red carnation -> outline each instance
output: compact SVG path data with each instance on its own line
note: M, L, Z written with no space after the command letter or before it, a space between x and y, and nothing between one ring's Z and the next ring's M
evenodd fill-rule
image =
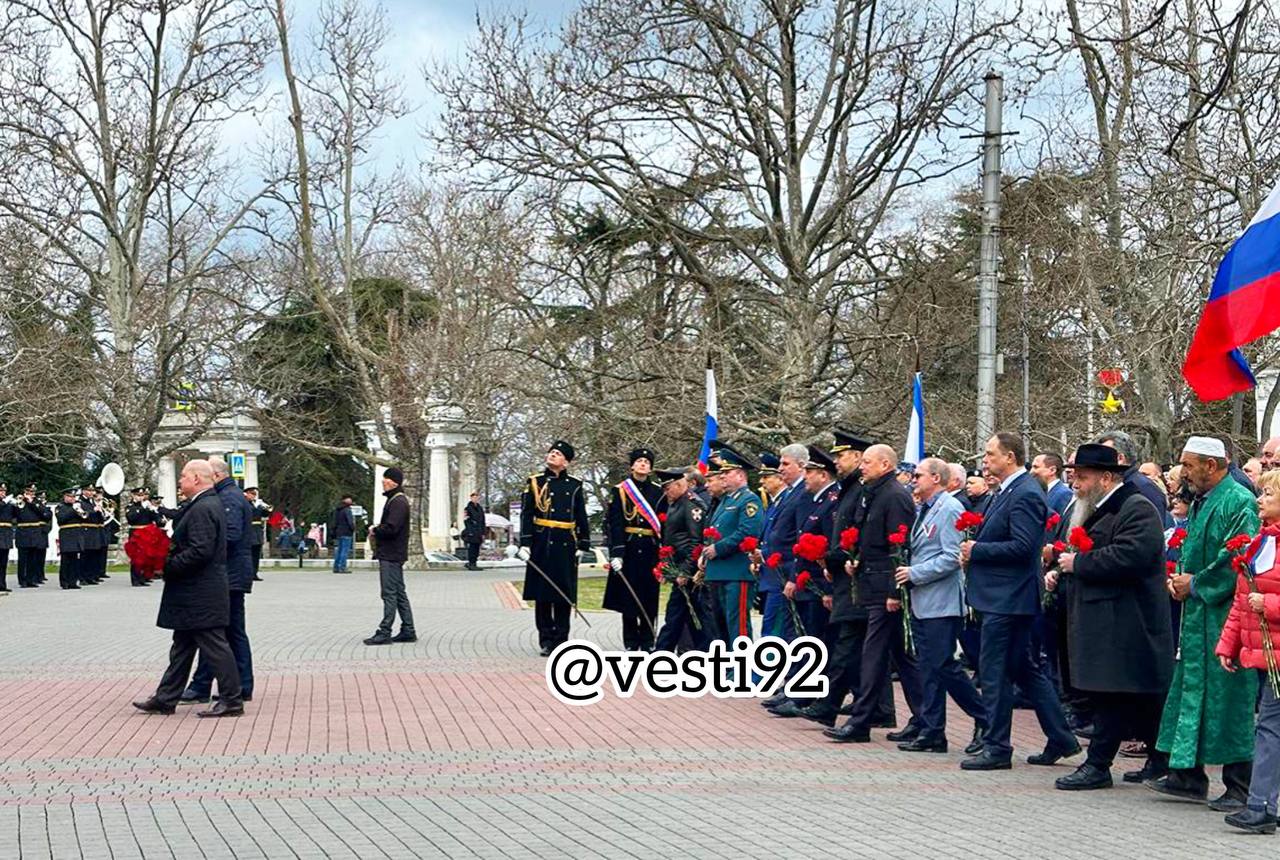
M746 536L740 543L738 549L744 553L750 553L755 551L759 545L759 539L753 536Z
M1093 542L1083 527L1078 526L1071 529L1069 536L1069 542L1078 552L1087 552L1093 548Z
M1187 536L1187 530L1184 528L1175 528L1169 539L1168 543L1169 549L1181 549Z
M809 571L802 571L797 575L795 584L799 590L806 590L810 583L811 575Z
M1046 529L1051 530L1058 526L1061 521L1061 515L1055 512L1049 516L1046 522Z
M890 544L897 546L904 545L907 541L908 536L905 530L900 530L889 535L887 539Z
M968 531L979 527L982 523L984 518L982 514L965 510L957 519L955 525L955 529L963 531Z
M692 552L692 557L695 562L697 561L702 553L703 549L703 545L699 544L693 547Z
M665 559L673 557L676 551L674 547L670 546L662 546L659 550L659 558Z
M663 512L658 514L658 518L659 522L664 523L667 521L667 513Z
M823 535L802 533L793 548L794 555L807 561L816 562L825 556L828 548L827 538Z
M1237 553L1246 549L1253 540L1248 534L1239 534L1226 541L1225 548L1232 553Z
M1172 561L1166 561L1166 570L1167 576L1171 578L1176 574L1177 570L1177 566L1176 562Z
M1248 558L1244 555L1236 555L1232 557L1231 563L1234 572L1240 575L1247 575L1250 569Z
M904 524L900 524L897 530L898 534L906 535L909 531L908 525Z
M660 583L662 582L664 577L662 565L658 565L653 568L653 574L656 580Z
M722 536L718 529L708 526L703 533L704 538L710 541L716 541L720 540Z
M773 552L766 560L766 565L771 568L775 568L779 566L782 560L782 554L779 552Z
M1052 545L1053 551L1057 553L1062 553L1066 551L1067 545L1062 541L1055 541Z
M845 529L840 533L839 540L840 547L843 551L848 552L852 550L857 544L860 534L857 527L850 527Z

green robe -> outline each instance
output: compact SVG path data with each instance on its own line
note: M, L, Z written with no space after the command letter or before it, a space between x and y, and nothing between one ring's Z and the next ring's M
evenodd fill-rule
M1224 764L1252 760L1257 673L1250 671L1225 672L1213 654L1234 598L1236 578L1225 542L1238 534L1256 535L1261 528L1254 496L1228 475L1205 496L1192 504L1181 560L1181 571L1192 575L1193 594L1183 603L1179 655L1162 718L1157 748L1170 754L1170 768L1190 768L1204 764Z

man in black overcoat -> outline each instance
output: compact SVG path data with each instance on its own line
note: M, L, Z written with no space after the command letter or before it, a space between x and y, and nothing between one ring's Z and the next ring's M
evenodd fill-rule
M197 651L210 664L222 695L212 708L197 713L201 717L239 716L244 712L239 674L224 631L229 622L226 527L223 505L213 488L214 472L206 460L191 460L184 466L178 484L187 501L176 514L170 548L163 570L164 587L156 626L174 631L169 665L153 697L132 704L145 713L172 714L184 691Z
M1174 651L1165 582L1164 538L1161 515L1139 489L1123 479L1127 467L1119 463L1116 450L1104 445L1081 445L1072 464L1077 498L1074 521L1082 523L1093 546L1082 552L1071 546L1057 558L1061 577L1070 577L1067 640L1073 684L1087 693L1095 709L1095 731L1086 760L1074 773L1056 780L1056 787L1063 790L1087 790L1112 786L1110 767L1122 741L1135 736L1146 743L1150 756L1144 771L1147 777L1158 777L1167 770L1167 755L1155 749L1161 713L1172 675ZM1056 586L1057 571L1051 571L1045 584Z

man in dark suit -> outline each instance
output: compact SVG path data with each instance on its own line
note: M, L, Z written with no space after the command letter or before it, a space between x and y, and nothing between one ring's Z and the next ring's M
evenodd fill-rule
M226 526L226 566L229 591L229 620L226 630L226 636L237 666L243 701L251 701L254 687L251 646L246 627L245 606L246 596L252 591L253 575L251 544L253 508L230 473L230 468L223 459L214 457L208 460L215 482L213 489L223 507ZM212 668L205 656L201 655L196 671L180 702L185 704L209 701L214 677ZM219 686L220 699L226 691Z
M1068 726L1057 695L1030 646L1032 623L1039 610L1039 588L1047 509L1044 491L1023 466L1025 454L1020 436L1002 431L987 441L983 459L984 469L999 481L997 494L988 507L974 540L961 543L961 561L968 566L968 603L982 615L979 662L982 697L987 716L982 752L961 762L962 770L1010 769L1011 763L1010 735L1015 682L1032 703L1048 742L1043 753L1029 757L1028 763L1050 765L1081 750Z
M176 515L169 553L163 569L164 587L156 626L174 631L169 665L153 697L132 704L145 713L173 714L185 688L197 651L210 666L223 696L210 709L198 712L199 717L237 716L244 713L239 674L224 631L229 622L229 592L226 568L227 552L225 516L221 500L213 490L213 470L206 460L191 460L183 467L178 485L187 501Z
M1031 471L1045 489L1049 510L1061 516L1072 499L1072 491L1062 479L1064 462L1061 456L1055 453L1045 452L1035 456L1032 462Z
M893 577L897 563L890 537L898 533L907 534L914 522L915 508L911 493L896 479L897 455L888 445L872 445L864 454L860 465L863 481L863 492L853 524L859 529L857 572L857 601L868 613L867 629L861 655L860 676L852 714L843 726L823 730L825 735L838 742L868 742L886 686L890 684L890 658L896 664L906 700L913 715L912 722L901 732L890 733L887 738L894 742L914 740L920 731L915 721L923 695L921 679L915 658L905 647L903 606Z
M1093 546L1084 552L1063 552L1046 578L1046 588L1055 588L1059 575L1071 578L1068 643L1075 685L1089 694L1095 713L1095 731L1086 760L1073 774L1057 779L1056 787L1063 790L1085 790L1111 787L1110 767L1122 742L1135 734L1150 750L1144 778L1158 777L1167 771L1168 755L1155 749L1161 713L1173 671L1173 643L1165 585L1164 534L1158 513L1148 500L1122 476L1128 468L1119 462L1115 448L1087 443L1079 448L1073 461L1079 515L1091 511L1082 520Z
M792 548L796 542L803 521L796 516L799 508L808 508L803 476L808 453L803 445L793 444L784 447L780 452L777 474L782 488L773 496L765 514L765 524L759 547L752 560L759 573L759 592L763 595L764 605L762 611L761 636L779 636L789 641L795 637L796 633L783 591L792 562ZM782 556L779 565L771 567L762 562L776 552ZM766 701L779 705L783 699L780 695Z

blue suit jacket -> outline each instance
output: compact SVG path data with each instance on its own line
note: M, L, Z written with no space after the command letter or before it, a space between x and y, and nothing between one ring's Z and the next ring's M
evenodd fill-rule
M1047 494L1048 508L1060 515L1064 514L1066 508L1069 504L1073 496L1071 489L1063 481L1059 481Z
M780 552L783 558L777 569L761 565L758 589L762 592L780 592L793 558L792 549L798 537L800 522L797 518L797 509L805 507L802 503L807 495L803 481L797 486L785 489L765 512L766 521L761 541L761 553L766 560L773 552Z
M1047 503L1044 491L1036 479L1028 473L1023 473L993 500L986 510L983 524L975 537L968 572L968 602L976 611L1012 615L1034 615L1039 613L1039 585L1041 569L1041 550L1044 544Z

